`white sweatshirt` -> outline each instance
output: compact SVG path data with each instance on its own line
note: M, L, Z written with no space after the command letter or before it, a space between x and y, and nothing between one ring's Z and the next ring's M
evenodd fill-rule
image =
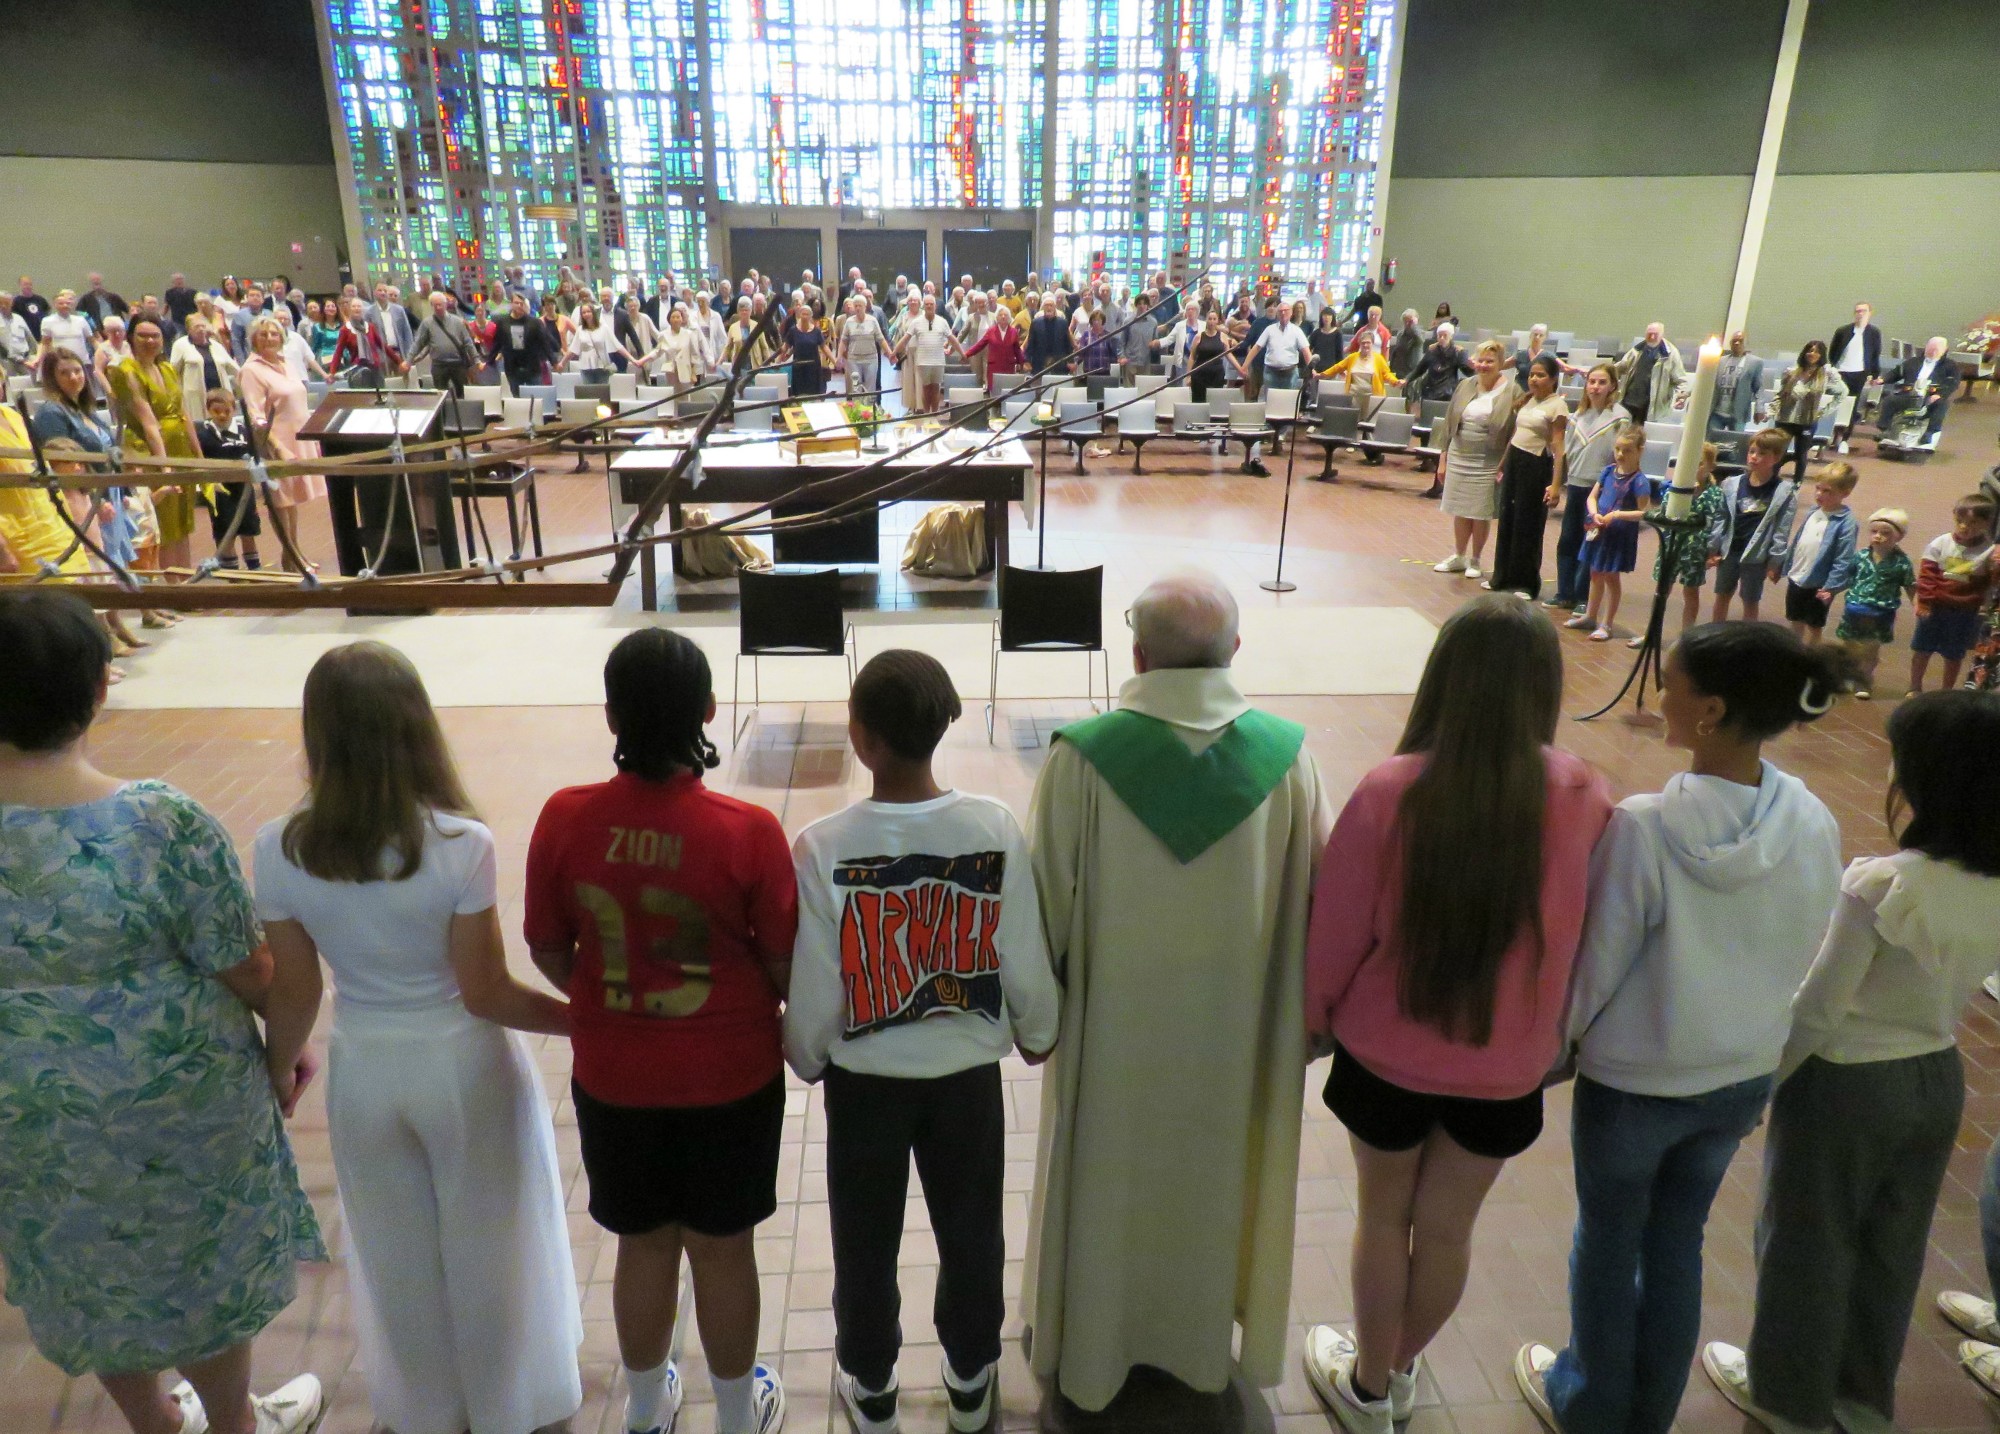
M1825 942L1793 1004L1793 1028L1779 1072L1781 1080L1812 1055L1837 1064L1891 1061L1953 1048L1958 1019L1984 979L2000 967L2000 878L1982 876L1911 850L1890 856L1859 859L1848 868Z
M817 1080L829 1062L856 1073L909 1078L935 1078L999 1060L1016 1044L1036 1054L1051 1049L1058 1035L1059 993L1045 943L1027 843L1010 810L996 800L951 791L929 802L900 804L863 800L804 829L794 844L800 920L783 1031L787 1059L802 1079Z
M1826 930L1840 878L1840 842L1836 820L1802 782L1765 761L1758 788L1686 773L1674 778L1661 793L1635 796L1620 804L1593 855L1589 911L1572 981L1568 1029L1581 1075L1627 1093L1675 1097L1706 1093L1777 1071L1790 1028L1792 1001Z

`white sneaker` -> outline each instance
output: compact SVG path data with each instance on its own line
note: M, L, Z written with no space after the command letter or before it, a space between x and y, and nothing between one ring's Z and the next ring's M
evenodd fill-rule
M178 1403L181 1416L180 1434L207 1434L209 1423L199 1396L189 1381L182 1380L169 1393L169 1398Z
M1352 1337L1323 1325L1313 1327L1307 1332L1303 1360L1309 1382L1347 1434L1393 1434L1393 1415L1389 1398L1364 1403L1354 1391L1352 1377L1356 1353Z
M1955 1327L1973 1339L1989 1345L2000 1345L2000 1317L1996 1317L1996 1303L1967 1293L1946 1290L1938 1295L1936 1303L1941 1314ZM1988 982L1994 982L1996 977L1988 977Z
M1443 574L1461 573L1466 570L1466 560L1460 555L1454 554L1435 565L1432 571Z
M1749 1383L1746 1353L1740 1348L1719 1341L1707 1343L1702 1349L1702 1364L1718 1391L1741 1412L1775 1434L1817 1434L1806 1427L1763 1409L1755 1403Z
M760 1362L753 1366L753 1407L754 1434L775 1434L782 1426L786 1412L786 1400L782 1382L775 1370Z
M948 1358L941 1361L943 1382L948 1396L947 1414L950 1428L960 1434L973 1434L988 1427L992 1420L995 1405L997 1401L998 1369L997 1363L987 1367L982 1378L970 1385L962 1383L950 1366Z
M670 1361L667 1366L664 1384L662 1417L652 1424L641 1426L634 1423L629 1412L629 1396L625 1424L628 1434L672 1434L683 1403L684 1393L677 1365Z
M271 1393L251 1400L255 1418L255 1434L311 1434L318 1426L324 1414L323 1393L320 1383L314 1375L302 1374Z
M1554 1416L1546 1389L1546 1375L1556 1361L1556 1351L1537 1343L1529 1343L1522 1346L1517 1352L1513 1365L1515 1381L1524 1399L1551 1434L1563 1434Z
M1480 580L1484 575L1482 569L1469 562L1460 575L1469 580Z
M1849 454L1849 442L1843 438L1837 445L1837 450L1840 455L1845 455Z
M898 1386L893 1376L886 1390L871 1394L865 1394L857 1378L843 1369L836 1368L836 1389L857 1434L898 1434Z
M1414 1413L1418 1379L1423 1367L1423 1359L1420 1354L1406 1371L1390 1371L1387 1395L1391 1410L1392 1420L1396 1423L1406 1422ZM1357 1347L1349 1332L1321 1326L1332 1339L1330 1358L1343 1354L1351 1360L1357 1356Z
M1961 1368L1990 1394L2000 1398L2000 1347L1978 1341L1966 1340L1959 1345L1958 1352Z

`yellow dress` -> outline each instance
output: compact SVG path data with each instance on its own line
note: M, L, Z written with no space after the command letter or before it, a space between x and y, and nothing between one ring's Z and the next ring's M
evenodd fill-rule
M141 456L151 453L143 429L131 415L136 403L148 404L158 425L167 456L197 458L201 455L183 408L181 386L173 369L163 362L147 370L134 358L129 358L110 368L109 375L124 420L123 441L127 451ZM189 538L194 530L196 500L193 486L174 489L156 488L152 490L162 546Z
M71 552L74 537L41 488L0 487L0 536L14 555L21 574L34 574L42 561L59 562L62 573L86 574L89 570L88 554L79 542ZM22 421L12 406L0 406L0 449L29 449L30 440ZM24 459L0 459L0 472L11 474L35 472L32 461Z

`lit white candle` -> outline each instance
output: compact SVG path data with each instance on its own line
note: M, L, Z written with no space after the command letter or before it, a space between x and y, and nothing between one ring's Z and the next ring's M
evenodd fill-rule
M1666 506L1666 518L1671 521L1685 521L1690 517L1697 488L1695 476L1700 465L1714 394L1722 349L1719 339L1712 337L1700 347L1690 397L1685 414L1681 444L1675 463L1673 479Z

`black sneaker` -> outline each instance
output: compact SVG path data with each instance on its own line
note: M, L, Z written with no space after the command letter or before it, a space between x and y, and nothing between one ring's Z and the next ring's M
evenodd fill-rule
M988 1427L992 1421L998 1383L997 1364L988 1366L980 1380L970 1387L964 1387L947 1360L943 1360L943 1380L948 1397L948 1423L955 1434L973 1434Z
M858 1434L898 1434L898 1387L893 1381L885 1391L875 1394L864 1394L857 1379L844 1370L836 1370L836 1384L840 1398Z
M1270 476L1270 469L1259 460L1251 460L1244 465L1244 471L1255 476Z

